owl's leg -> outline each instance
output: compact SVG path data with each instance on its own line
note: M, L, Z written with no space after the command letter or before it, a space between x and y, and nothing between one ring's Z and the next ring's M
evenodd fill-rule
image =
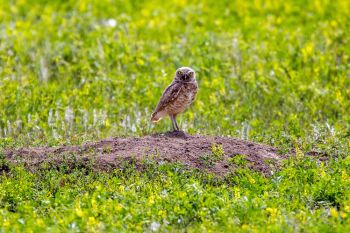
M176 115L174 115L174 121L176 128L177 131L180 131L180 129L176 121Z
M173 131L176 131L177 129L176 125L175 116L174 115L170 115L170 118L172 122Z

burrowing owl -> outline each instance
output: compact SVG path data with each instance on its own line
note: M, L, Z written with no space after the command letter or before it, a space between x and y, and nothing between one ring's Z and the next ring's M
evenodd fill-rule
M165 116L169 116L172 122L172 126L174 131L180 131L179 127L176 121L176 116L184 111L193 101L197 93L198 87L195 77L195 71L188 67L182 67L176 70L174 79L171 84L167 87L163 93L159 102L155 110L151 116L151 121L156 122Z

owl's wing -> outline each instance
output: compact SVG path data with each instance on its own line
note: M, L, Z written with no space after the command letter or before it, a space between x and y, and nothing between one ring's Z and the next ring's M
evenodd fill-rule
M177 82L174 82L168 86L163 93L159 102L154 112L155 113L162 111L164 108L176 99L182 88L182 84Z

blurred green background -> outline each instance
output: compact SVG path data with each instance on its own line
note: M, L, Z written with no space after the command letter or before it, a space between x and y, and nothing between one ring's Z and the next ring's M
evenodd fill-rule
M150 114L156 105L163 90L171 81L177 67L189 66L195 69L200 88L195 104L179 119L182 129L193 134L228 135L278 145L314 147L314 142L337 141L336 145L348 146L350 115L350 2L341 0L289 1L120 1L104 0L88 1L0 0L0 138L5 144L21 138L22 144L37 145L68 143L78 143L85 140L112 136L141 135L170 130L170 121L166 119L153 126L149 121Z
M340 0L283 1L279 0L174 1L54 0L0 0L0 231L19 232L148 232L152 231L175 232L349 232L350 217L350 1ZM278 146L284 152L294 148L297 155L281 162L281 169L268 177L248 169L244 164L232 162L238 167L224 178L172 164L159 164L146 159L142 162L146 169L138 171L131 162L112 172L98 172L88 167L78 167L72 171L66 163L54 169L46 163L34 173L9 164L3 151L12 147L53 146L64 144L76 144L108 137L138 136L171 130L170 120L166 119L153 126L148 120L166 86L172 81L176 69L181 66L191 66L196 72L200 89L196 101L179 119L180 126L188 133L231 136ZM308 150L323 156L323 162L307 155Z

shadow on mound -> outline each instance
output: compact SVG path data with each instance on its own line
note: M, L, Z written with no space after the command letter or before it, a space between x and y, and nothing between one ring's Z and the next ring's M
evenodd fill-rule
M219 175L224 175L233 171L238 167L247 167L263 173L267 175L278 167L279 162L287 156L279 154L278 149L270 146L228 137L209 136L201 135L187 135L183 132L178 131L161 134L157 134L140 137L118 138L111 138L96 142L89 143L79 146L63 146L55 148L44 147L38 148L25 148L14 150L10 150L5 152L6 159L11 163L24 163L25 167L34 171L42 165L47 164L53 165L57 167L63 164L75 167L83 167L90 166L94 169L108 171L117 168L121 168L125 162L135 163L135 167L139 168L143 161L150 159L159 163L167 162L174 163L180 163L186 166Z

